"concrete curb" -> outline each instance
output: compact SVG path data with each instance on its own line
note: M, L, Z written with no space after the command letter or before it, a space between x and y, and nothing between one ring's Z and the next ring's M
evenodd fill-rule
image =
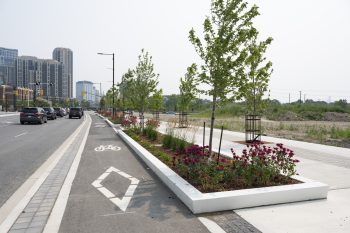
M186 181L139 144L127 135L121 130L117 130L118 134L124 142L128 144L136 153L153 171L177 196L194 214L212 212L236 209L269 205L295 202L322 199L327 198L328 189L329 189L328 185L307 179L300 176L293 176L293 178L305 183L288 185L249 189L243 190L208 193L202 193Z
M109 126L113 128L118 127L118 129L124 130L124 129L121 125L117 124L115 124L112 122L107 118L99 114L97 114L99 117L106 121Z

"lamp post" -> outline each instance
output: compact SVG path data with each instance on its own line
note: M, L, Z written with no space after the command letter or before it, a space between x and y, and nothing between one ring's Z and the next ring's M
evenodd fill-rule
M96 53L99 55L107 55L111 56L110 55L112 56L113 66L113 84L112 88L113 100L113 110L112 115L114 118L115 114L115 97L114 84L115 86L114 81L114 63L115 65L114 58L114 53Z

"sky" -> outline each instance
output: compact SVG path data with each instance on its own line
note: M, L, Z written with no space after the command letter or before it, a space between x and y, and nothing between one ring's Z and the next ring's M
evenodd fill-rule
M115 82L119 82L123 73L136 66L138 56L143 48L152 55L156 72L160 74L159 85L164 94L179 94L179 81L190 64L201 62L188 38L188 32L193 28L200 34L203 30L204 17L210 14L210 0L85 0L0 0L0 47L19 49L19 55L31 55L40 58L51 58L54 47L66 47L73 50L74 58L74 81L86 80L101 84L104 92L112 86L112 56L98 56L97 52L115 53ZM247 0L251 4L259 5L260 15L254 21L262 39L270 36L274 39L265 56L274 63L270 83L270 97L285 102L289 102L289 93L293 102L299 99L300 91L303 98L316 100L333 101L345 98L350 102L350 13L350 0ZM95 85L99 90L99 84Z

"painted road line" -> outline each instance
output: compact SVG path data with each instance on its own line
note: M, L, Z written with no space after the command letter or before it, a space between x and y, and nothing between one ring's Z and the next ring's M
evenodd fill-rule
M31 175L16 191L5 203L0 209L0 233L6 233L12 226L18 217L22 212L27 205L38 190L42 184L67 150L80 132L84 125L85 121L83 121L81 125L73 132L53 154Z
M17 116L20 114L18 113L14 114L4 114L0 115L0 118L5 117L13 116Z
M28 132L23 132L25 133L22 133L18 135L14 136L15 138L26 135Z
M198 217L199 221L212 233L226 233L220 226L213 221L207 218L203 217Z
M130 202L137 187L139 183L138 179L128 174L113 167L109 167L102 175L100 175L98 179L93 182L92 183L92 187L93 186L119 208L124 212L125 212ZM111 174L113 172L115 172L131 181L131 183L128 188L123 198L121 199L117 197L111 192L107 189L101 184L102 181L107 178L107 176Z
M54 233L58 232L65 210L68 200L71 188L78 169L82 154L86 144L91 125L91 117L84 114L85 118L88 122L88 126L81 144L67 175L67 176L63 184L57 199L44 229L43 233Z

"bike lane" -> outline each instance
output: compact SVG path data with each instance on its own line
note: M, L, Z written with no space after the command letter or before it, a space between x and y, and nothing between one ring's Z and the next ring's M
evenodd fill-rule
M153 173L124 143L106 123L96 115L92 115L92 124L86 144L75 179L73 183L61 224L59 232L91 232L95 233L114 232L182 232L210 232L189 210Z

